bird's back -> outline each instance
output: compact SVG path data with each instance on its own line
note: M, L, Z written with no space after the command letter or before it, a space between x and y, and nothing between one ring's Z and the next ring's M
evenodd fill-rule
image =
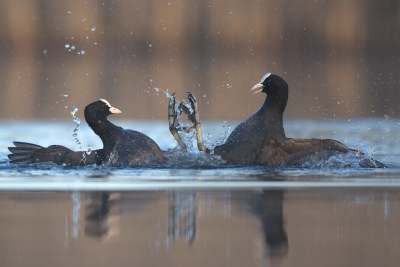
M131 130L125 130L120 127L121 131L114 137L116 138L114 147L111 148L107 158L105 159L104 164L114 166L135 166L152 165L161 163L165 161L165 156L164 158L163 152L157 144L151 138L144 134L137 131Z
M263 123L263 116L257 112L252 116L248 119L239 124L232 132L225 143L221 145L214 148L214 153L221 156L229 164L238 165L249 165L253 164L258 155L261 151L265 138L269 134L265 132L268 131Z

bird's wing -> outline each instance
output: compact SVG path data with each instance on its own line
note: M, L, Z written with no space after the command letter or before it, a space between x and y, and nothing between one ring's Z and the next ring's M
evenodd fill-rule
M22 142L13 142L16 147L10 147L7 149L13 154L9 154L8 157L11 163L20 164L25 164L45 162L53 162L57 164L85 165L97 164L101 164L103 151L99 150L92 151L88 156L85 151L73 151L63 146L57 145L52 145L46 148L38 145Z
M349 148L345 145L337 141L329 139L288 139L282 143L278 142L270 137L264 144L263 150L259 157L258 156L257 164L274 167L281 166L297 166L309 160L324 160L337 153L345 153L349 152Z

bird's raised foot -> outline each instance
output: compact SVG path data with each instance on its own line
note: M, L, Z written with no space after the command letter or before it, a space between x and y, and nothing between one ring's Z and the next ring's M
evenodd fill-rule
M179 105L178 108L182 112L186 114L189 121L191 121L194 125L195 121L194 112L191 102L190 104L186 104L185 100L182 100Z
M193 93L191 92L187 92L188 96L188 99L190 103L192 111L194 117L196 117L196 114L198 114L198 111L197 100Z
M188 100L189 100L192 111L190 115L191 120L194 124L195 129L196 129L198 149L205 152L209 153L211 151L204 144L202 137L201 121L200 119L198 107L196 98L193 93L189 92L188 93ZM189 114L188 117L189 119Z
M196 134L197 142L199 150L209 153L211 151L203 144L202 134L201 123L198 110L197 101L194 95L190 92L188 92L188 97L189 103L186 103L183 99L177 106L175 98L175 94L171 94L168 108L168 112L169 128L171 133L183 149L186 149L186 146L179 134L180 131L184 131L186 133L190 133L194 130L196 130ZM187 115L189 121L193 122L193 126L187 127L182 126L180 122L180 116L182 112Z
M186 145L185 144L182 140L178 132L185 129L180 125L179 120L180 115L182 111L181 107L177 109L176 106L175 93L173 93L170 97L168 108L168 113L169 129L171 133L182 149L186 149Z

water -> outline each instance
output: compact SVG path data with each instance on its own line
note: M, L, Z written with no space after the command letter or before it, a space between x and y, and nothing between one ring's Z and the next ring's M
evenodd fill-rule
M75 122L0 122L0 129L0 262L0 266L398 266L400 243L400 148L399 143L400 121L387 119L363 120L319 121L286 121L286 135L293 137L334 138L352 147L369 152L375 158L387 164L389 169L364 169L353 166L350 158L343 158L321 165L298 168L236 167L223 166L199 152L176 153L169 165L155 168L111 168L100 166L73 167L50 164L26 165L13 165L8 163L7 148L14 140L36 143L44 146L60 144L75 150L81 150L71 134L76 126ZM115 121L117 125L145 132L165 150L172 149L177 145L169 133L167 122ZM79 128L78 137L82 147L99 148L101 143L84 122ZM203 120L204 134L211 134L211 142L215 142L229 125L233 128L236 123L208 122Z

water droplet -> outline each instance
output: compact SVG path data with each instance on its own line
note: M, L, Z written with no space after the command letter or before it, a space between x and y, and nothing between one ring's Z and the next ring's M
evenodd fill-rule
M81 120L79 118L75 117L74 116L73 120L75 123L80 124L81 122Z
M83 49L80 53L81 53L82 55L86 53L85 52Z
M65 108L67 109L68 107L66 104Z
M155 87L154 88L156 92L159 92L159 88Z
M92 151L90 145L88 145L88 148L86 152L87 155L90 155Z
M152 47L152 44L149 44L149 47Z
M47 50L43 50L43 53L46 54L49 52Z
M73 117L78 110L78 108L75 104L73 108L71 111L71 114Z
M70 48L70 45L69 44L65 44L65 48Z
M71 50L75 50L75 46L73 44L71 47Z
M70 14L73 13L69 10L67 11L69 15Z
M92 27L91 30L94 31L96 30L96 27Z
M63 97L68 97L68 95L69 94L65 93L64 92Z

